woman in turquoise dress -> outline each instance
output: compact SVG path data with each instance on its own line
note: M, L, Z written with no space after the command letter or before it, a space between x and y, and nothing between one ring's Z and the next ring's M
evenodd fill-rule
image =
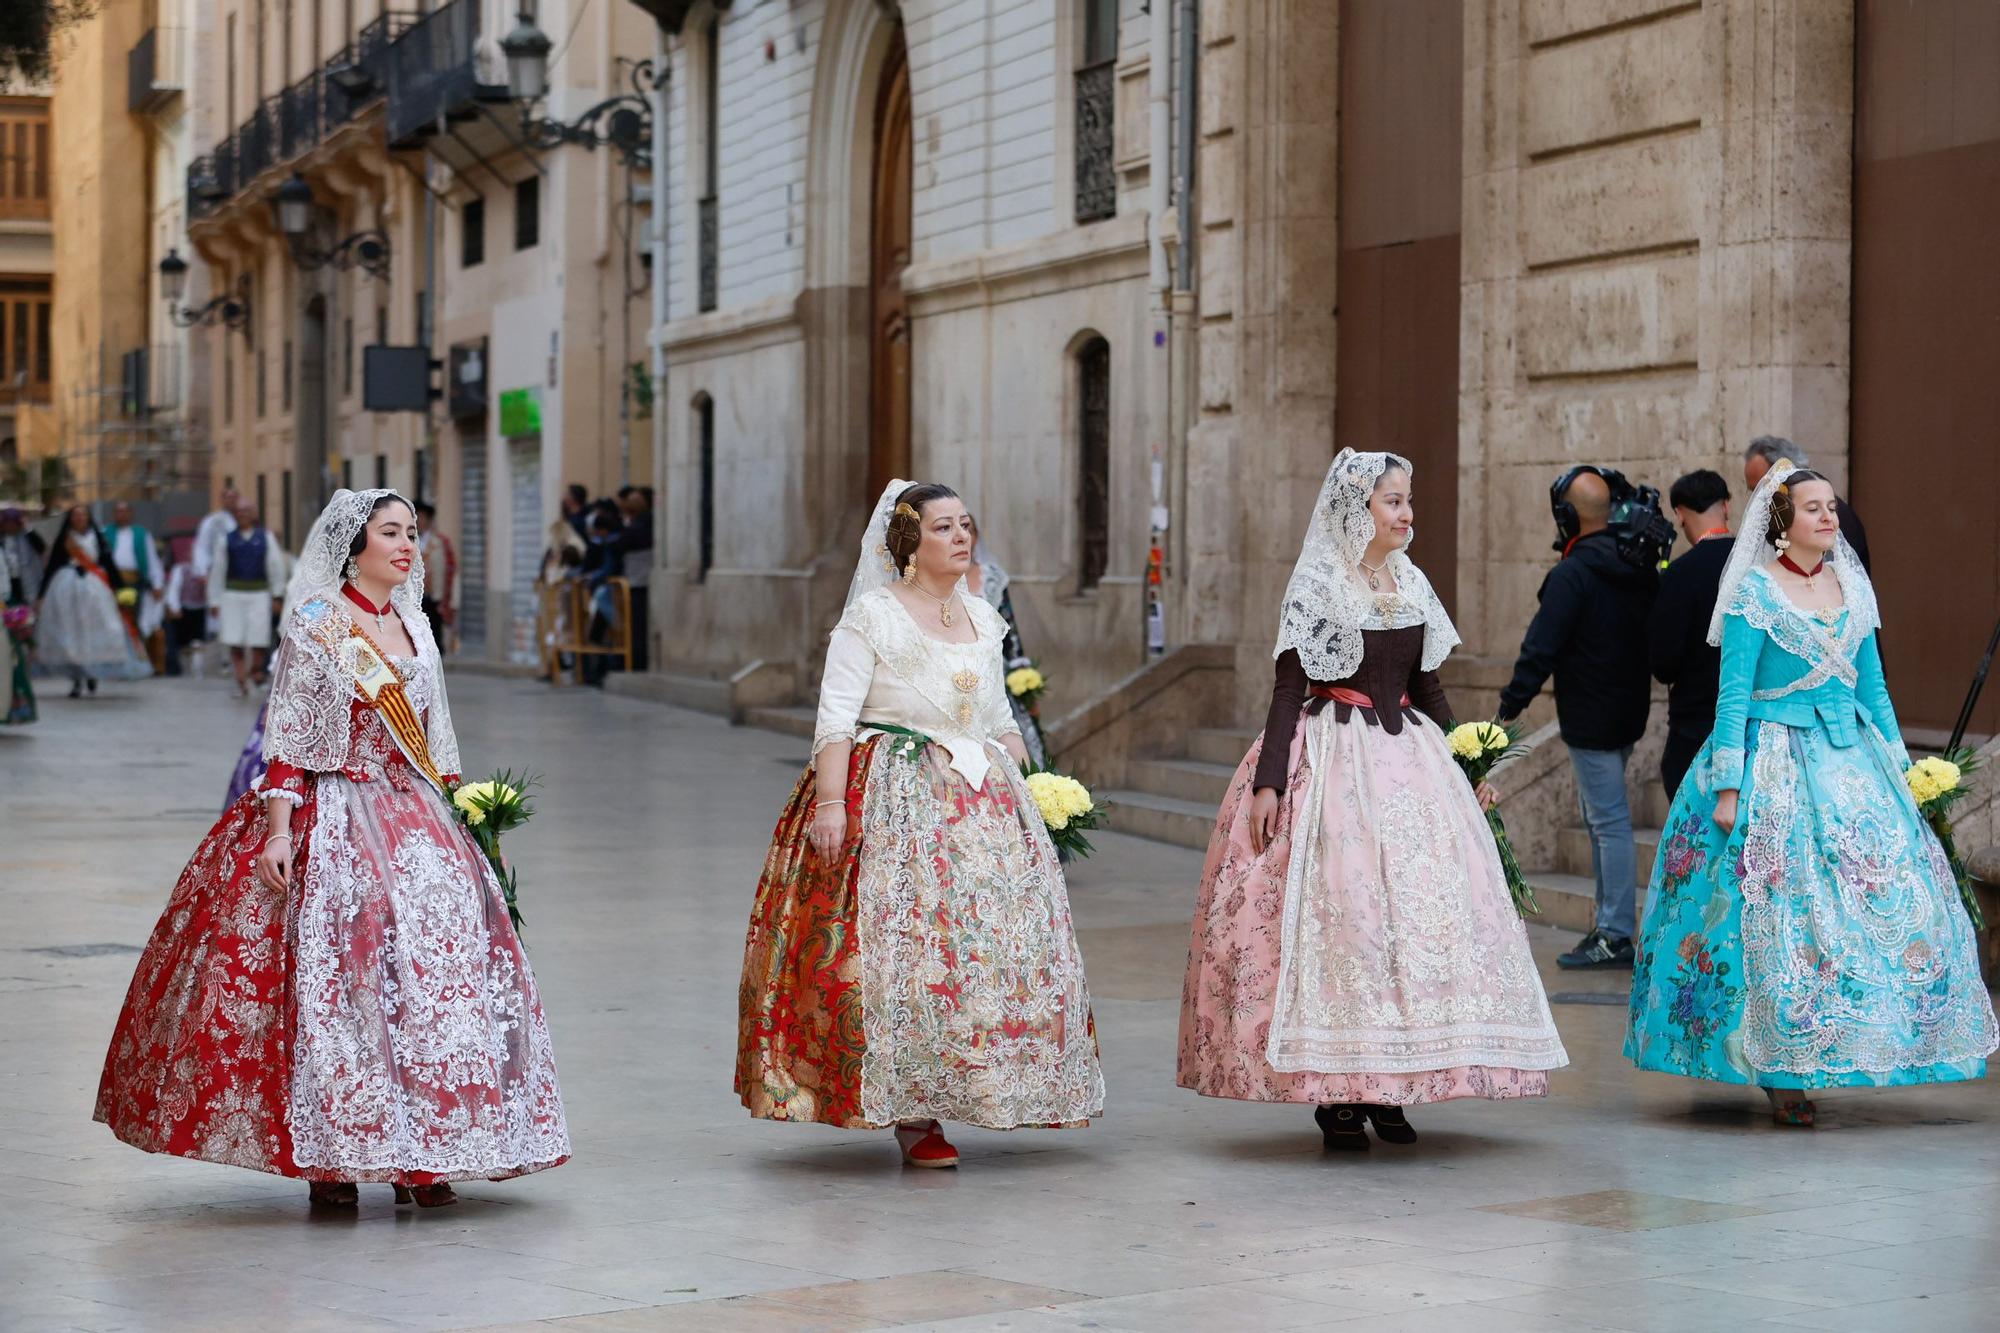
M1780 461L1759 484L1723 578L1709 640L1722 648L1716 728L1676 795L1651 884L1631 996L1626 1055L1643 1069L1764 1088L1780 1124L1813 1124L1815 1088L1899 1086L1981 1078L1997 1040L1995 1015L1980 976L1973 932L1942 849L1917 809L1903 775L1909 763L1884 678L1877 640L1880 614L1869 578L1839 533L1833 487L1819 475Z

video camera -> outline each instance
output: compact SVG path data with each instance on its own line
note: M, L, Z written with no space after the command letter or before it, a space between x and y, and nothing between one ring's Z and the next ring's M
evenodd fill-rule
M1564 496L1578 475L1589 472L1604 479L1612 495L1608 527L1621 559L1637 567L1656 568L1665 561L1673 545L1676 530L1663 512L1659 490L1647 485L1635 487L1618 471L1590 465L1578 465L1562 473L1551 486L1550 503L1558 534L1552 548L1561 553L1574 541L1580 531L1580 519L1575 507Z

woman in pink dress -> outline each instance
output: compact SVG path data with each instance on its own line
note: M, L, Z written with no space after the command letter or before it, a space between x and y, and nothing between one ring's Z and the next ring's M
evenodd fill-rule
M1480 803L1447 749L1451 710L1435 671L1459 640L1428 582L1404 552L1414 531L1410 464L1396 455L1342 450L1327 475L1281 609L1274 691L1264 731L1245 757L1222 804L1205 866L1183 994L1178 1066L1180 1085L1211 1097L1313 1104L1328 1148L1366 1150L1368 1123L1386 1143L1415 1142L1404 1106L1466 1097L1503 1098L1545 1095L1548 1071L1567 1062Z
M533 975L491 867L453 811L449 795L460 766L436 645L421 609L423 573L412 506L392 491L338 492L315 525L293 574L263 748L269 771L213 827L185 869L139 961L106 1058L95 1116L137 1148L308 1179L313 1203L352 1208L359 1182L392 1183L400 1201L431 1207L456 1202L450 1181L509 1178L562 1163L570 1149L550 1039Z

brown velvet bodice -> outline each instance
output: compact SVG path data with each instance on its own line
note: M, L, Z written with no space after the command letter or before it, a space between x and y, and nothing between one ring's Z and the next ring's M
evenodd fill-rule
M1378 707L1360 711L1367 725L1377 725L1390 735L1400 734L1406 719L1399 700L1407 693L1413 708L1442 728L1449 728L1452 716L1449 702L1436 672L1421 669L1426 626L1419 624L1403 628L1362 631L1363 657L1355 672L1341 681L1322 682L1309 680L1296 652L1288 650L1277 658L1272 698L1264 730L1264 744L1252 788L1270 787L1282 793L1288 784L1290 747L1310 687L1329 684L1353 690L1375 701Z

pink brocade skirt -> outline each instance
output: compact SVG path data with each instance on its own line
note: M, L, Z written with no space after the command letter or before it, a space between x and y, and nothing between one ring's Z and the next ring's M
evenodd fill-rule
M1255 741L1231 782L1210 844L1193 924L1179 1032L1178 1082L1204 1096L1287 1103L1408 1105L1464 1098L1500 1099L1546 1095L1549 1069L1567 1063L1477 803L1432 723L1412 721L1395 737L1355 716L1343 723L1326 716L1302 719L1294 736L1278 834L1259 856L1249 835L1254 774L1264 741ZM1290 908L1293 957L1286 969L1288 873L1301 817L1322 820L1313 875ZM1296 998L1284 1048L1291 1069L1276 1069L1268 1052L1282 984ZM1328 774L1312 783L1306 731L1320 726ZM1318 793L1320 808L1307 813L1308 792Z

